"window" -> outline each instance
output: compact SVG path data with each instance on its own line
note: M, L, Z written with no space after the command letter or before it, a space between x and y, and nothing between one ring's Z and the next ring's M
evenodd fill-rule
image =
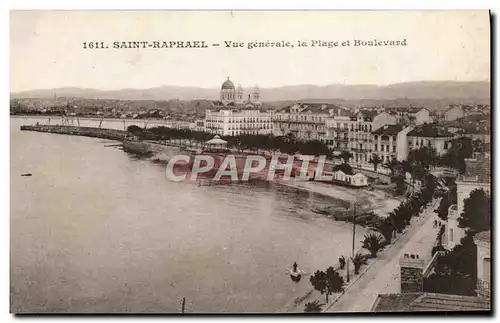
M483 261L483 275L482 280L489 283L490 281L490 269L491 265L490 262L490 258L484 258Z
M454 232L453 229L450 228L449 231L449 239L452 243L454 240L454 234L453 236Z

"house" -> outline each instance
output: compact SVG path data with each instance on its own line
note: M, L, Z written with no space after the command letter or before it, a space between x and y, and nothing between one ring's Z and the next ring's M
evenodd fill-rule
M416 150L423 147L431 147L435 150L438 155L442 155L447 152L448 148L448 142L453 139L454 135L443 127L439 126L435 124L424 124L414 128L408 132L407 137L408 150Z
M463 107L459 105L452 105L445 111L444 116L444 120L447 121L453 121L464 117L465 116L465 112Z
M368 185L368 179L364 174L360 173L354 173L351 168L346 167L343 165L338 165L334 167L333 166L333 170L332 174L333 178L332 180L334 183L358 188L359 187L364 187Z
M476 158L466 159L465 160L466 169L464 174L459 176L456 181L457 189L457 204L451 205L448 211L448 218L445 227L445 232L442 238L442 244L451 250L455 245L459 244L465 234L464 229L458 226L458 219L463 211L465 199L469 198L471 192L477 189L482 189L490 196L491 169L489 157L487 154L476 154Z
M334 130L337 134L337 139L340 144L347 145L347 150L353 154L352 161L361 164L368 164L374 151L374 142L372 132L380 128L385 125L396 124L396 118L385 112L378 113L376 110L360 110L359 112L351 117L349 121L339 122Z
M427 123L432 123L433 119L430 114L429 110L425 108L413 107L403 107L399 108L387 108L387 112L396 117L399 123L406 126L411 125L415 126L416 125L421 125Z
M430 312L443 311L447 312L460 311L480 311L487 312L491 310L491 300L487 297L483 297L479 294L476 296L466 296L436 293L429 293L424 290L424 280L431 272L439 253L434 254L432 257L421 257L417 254L406 253L399 261L400 269L400 293L384 294L379 294L372 305L371 312Z
M338 152L348 150L349 146L349 134L351 118L354 116L348 109L342 108L330 110L330 116L326 120L326 136L325 141L329 148L334 150Z
M490 231L485 231L477 233L474 237L474 241L477 247L477 284L476 291L479 296L487 298L490 298L491 290L491 261L490 250L491 242L490 235L491 235Z
M490 311L490 301L481 297L453 295L434 293L407 293L405 294L383 294L378 296L372 307L371 312L433 312L442 311L446 312L461 311Z

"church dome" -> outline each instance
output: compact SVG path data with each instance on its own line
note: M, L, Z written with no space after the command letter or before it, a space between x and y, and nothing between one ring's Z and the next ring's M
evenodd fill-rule
M222 90L227 89L234 90L235 88L235 87L232 81L229 80L229 76L226 81L223 83L221 88Z

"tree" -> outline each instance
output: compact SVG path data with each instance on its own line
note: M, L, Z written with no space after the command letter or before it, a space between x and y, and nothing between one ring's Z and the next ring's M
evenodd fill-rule
M472 157L474 150L474 146L471 138L465 137L455 139L451 140L448 144L449 147L447 152L439 158L439 164L453 168L457 169L462 175L465 171L465 163L464 159Z
M141 127L134 125L132 125L127 127L127 132L134 134L140 133L144 131L143 130Z
M345 150L341 152L340 156L344 161L344 163L348 164L351 157L352 159L353 155L350 151Z
M434 211L442 221L447 221L448 216L448 212L449 208L451 205L450 200L448 196L445 196L441 199L439 207Z
M463 212L459 215L458 221L459 227L463 228L467 228L469 233L473 234L490 229L491 215L490 202L490 198L486 194L484 190L480 189L475 189L477 190L472 191L469 197L464 200L464 208Z
M380 234L368 234L364 236L364 240L362 242L362 247L370 251L370 254L371 258L375 258L378 251L382 249L383 247L383 238Z
M394 225L390 218L388 217L382 218L378 217L380 218L377 218L377 221L372 229L382 234L386 242L390 244L392 240L393 233L395 230Z
M322 305L324 304L320 304L319 301L315 300L316 301L306 303L304 308L304 312L307 313L320 313L322 310Z
M438 156L436 151L434 148L425 146L418 149L410 151L408 156L408 160L412 165L421 164L426 170L430 166L435 166L438 162Z
M398 195L402 195L404 194L406 190L406 186L405 177L404 175L399 175L394 178L394 179L396 186L396 194Z
M326 294L326 303L328 303L328 296L336 292L340 292L343 290L344 282L343 278L339 274L333 267L326 268L326 272L317 270L314 275L310 277L310 281L314 288L322 294Z
M442 293L458 295L463 295L476 296L475 292L477 275L477 248L474 243L472 234L467 234L454 248L443 256L439 257L435 269L435 273L424 281L424 288L430 292Z
M377 170L378 165L382 162L381 158L376 154L373 154L369 162L373 164L374 166L374 171L378 171Z
M354 274L359 274L359 271L362 265L366 265L367 264L367 260L366 256L359 253L355 253L357 254L351 259L354 266Z
M391 176L395 176L402 171L402 164L397 159L393 158L392 160L384 165L386 168L390 169L391 173Z

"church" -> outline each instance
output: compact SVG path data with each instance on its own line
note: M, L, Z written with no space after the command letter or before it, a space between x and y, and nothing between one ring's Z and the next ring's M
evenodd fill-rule
M261 105L260 100L260 89L256 85L252 93L247 96L246 101L245 99L243 89L240 84L236 89L233 83L228 77L223 83L221 87L220 96L220 100L216 101L211 101L214 108L230 107L241 108L260 108Z
M245 134L268 134L272 133L272 125L271 112L261 110L262 106L260 99L260 89L256 86L252 93L247 95L247 100L244 99L244 94L243 89L240 84L236 89L233 83L228 77L222 84L220 92L220 100L212 101L212 107L206 111L205 122L205 131L223 136L233 136Z

